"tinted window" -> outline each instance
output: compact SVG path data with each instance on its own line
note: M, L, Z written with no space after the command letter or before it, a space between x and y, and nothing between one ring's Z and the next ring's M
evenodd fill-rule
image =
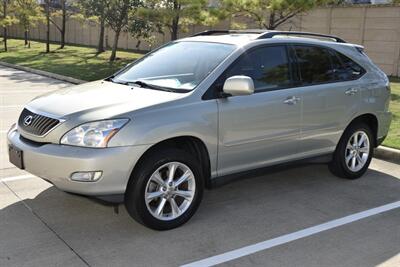
M298 65L300 72L300 77L304 85L305 84L314 84L330 82L335 81L334 72L331 62L331 56L328 50L322 48L310 46L296 46L294 47L297 58Z
M268 47L258 48L242 55L238 61L236 61L231 69L226 72L225 79L236 75L243 75L251 77L253 79L256 91L267 90L271 90L286 87L290 85L289 65L285 46L277 46L275 47Z
M362 76L365 72L363 68L349 58L339 53L335 53L336 55L337 60L340 61L341 66L339 68L335 69L335 73L336 73L338 79L343 80L351 80L356 79Z

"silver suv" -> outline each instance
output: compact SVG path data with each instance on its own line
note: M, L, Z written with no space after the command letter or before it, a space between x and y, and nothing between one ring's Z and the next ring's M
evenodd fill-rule
M392 116L388 109L390 94L388 78L366 55L361 46L347 43L338 37L311 33L267 31L206 31L191 37L168 43L131 64L107 79L59 90L36 98L26 105L18 121L8 132L9 158L14 165L46 180L65 191L112 201L123 200L130 215L139 222L154 229L163 230L180 226L191 218L200 204L204 187L209 187L253 170L284 163L320 157L328 162L332 174L352 180L363 175L369 166L374 148L382 142L387 134Z

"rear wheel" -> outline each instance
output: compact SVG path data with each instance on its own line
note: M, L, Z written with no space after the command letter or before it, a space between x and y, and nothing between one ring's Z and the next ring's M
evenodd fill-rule
M168 230L179 226L183 224L191 218L197 209L201 201L203 190L203 180L200 169L197 162L190 154L185 151L176 149L171 149L165 151L152 154L142 161L143 164L136 170L128 185L125 197L125 204L130 215L139 222L151 228L158 230Z
M373 153L373 137L372 132L369 126L363 123L357 123L350 126L344 133L337 147L332 161L329 165L329 168L333 174L342 178L355 179L361 177L367 170L371 161Z

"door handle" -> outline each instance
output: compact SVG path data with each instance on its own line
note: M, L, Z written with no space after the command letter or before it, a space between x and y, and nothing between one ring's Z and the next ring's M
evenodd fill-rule
M347 95L355 95L358 91L359 90L355 88L351 88L345 91L346 96Z
M284 101L283 103L285 104L292 105L297 104L298 101L300 101L300 98L295 96L291 96L289 97L285 100Z

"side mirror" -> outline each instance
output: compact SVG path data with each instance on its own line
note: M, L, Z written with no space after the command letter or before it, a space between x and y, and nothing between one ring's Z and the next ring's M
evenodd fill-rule
M230 95L235 96L246 95L250 95L254 93L254 84L253 79L247 76L232 76L225 81L223 88L223 92Z

